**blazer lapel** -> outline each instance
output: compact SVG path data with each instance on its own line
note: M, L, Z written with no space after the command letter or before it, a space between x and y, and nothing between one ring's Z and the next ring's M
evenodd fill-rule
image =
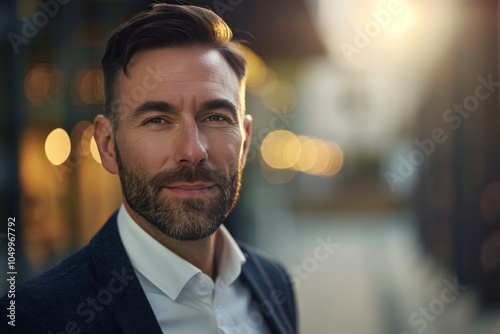
M242 268L242 275L244 280L248 285L251 290L253 295L259 306L262 314L266 320L269 327L272 333L282 333L291 334L295 333L293 328L283 310L281 306L274 304L271 297L273 292L277 289L272 283L271 279L264 269L260 264L258 259L253 256L242 247L241 248L247 259Z
M124 333L142 333L161 334L162 332L151 307L129 260L120 238L116 219L117 215L116 211L97 235L92 240L89 247L96 277L96 289L98 292L96 297L102 300Z

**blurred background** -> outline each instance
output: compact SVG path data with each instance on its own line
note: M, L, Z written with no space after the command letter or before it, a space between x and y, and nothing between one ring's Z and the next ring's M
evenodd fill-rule
M290 270L297 293L302 333L385 334L441 333L500 333L500 133L499 8L497 0L190 0L192 4L207 6L224 18L239 37L248 41L245 50L249 63L247 110L254 118L254 130L241 201L225 223L236 237L279 257ZM103 92L100 62L109 33L120 23L148 7L149 1L85 0L3 0L0 5L0 46L0 156L1 268L7 268L7 217L16 217L16 262L18 284L51 266L87 243L121 202L119 181L101 167L92 136L92 121L103 109ZM5 278L1 278L0 295L7 291Z

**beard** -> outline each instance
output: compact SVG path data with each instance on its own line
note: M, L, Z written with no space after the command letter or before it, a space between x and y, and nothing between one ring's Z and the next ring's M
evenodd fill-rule
M162 171L152 176L148 176L145 172L138 168L130 169L123 164L117 147L115 147L120 179L124 196L130 207L150 224L164 234L172 238L183 241L203 239L215 233L229 213L234 207L237 201L241 184L242 170L241 164L229 175L213 169L204 164L193 166L180 166L172 170ZM166 186L179 182L209 182L215 185L207 196L200 198L187 198L166 197L162 191Z

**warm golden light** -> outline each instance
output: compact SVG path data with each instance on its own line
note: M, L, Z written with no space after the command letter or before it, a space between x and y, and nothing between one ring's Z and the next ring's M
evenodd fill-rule
M54 104L60 103L60 102L64 95L64 91L67 84L67 72L57 69L51 69L50 64L36 64L27 74L24 81L24 93L29 102L36 106L43 106L48 102Z
M82 120L75 125L71 131L70 135L70 139L74 146L78 155L85 156L89 154L89 148L88 144L90 141L90 137L88 138L87 143L87 147L84 143L85 135L89 127L93 125L88 121ZM92 135L91 132L90 136Z
M324 173L328 167L331 160L331 153L328 146L324 141L317 139L312 139L311 141L315 147L317 152L317 156L313 165L309 169L305 170L306 173L314 175L320 175Z
M271 94L276 88L278 84L278 78L276 72L269 68L266 69L266 74L264 78L260 83L256 85L251 87L249 86L248 88L249 92L257 96L262 96L267 94Z
M340 147L335 143L305 136L298 136L287 130L278 130L270 133L264 138L261 147L261 168L265 167L266 171L261 173L267 178L276 179L283 179L285 174L276 174L270 171L286 170L305 173L318 176L331 176L337 174L343 166L344 156Z
M101 70L93 69L86 69L78 71L73 80L72 94L73 102L76 104L94 104L102 102L104 98L103 75Z
M92 136L90 143L90 150L91 154L95 161L99 163L100 164L102 163L96 143L95 138Z
M94 125L93 127L93 125L89 123L89 124L83 132L81 136L80 143L80 149L82 152L84 156L89 156L90 153L91 155L91 146L92 146L91 142L93 138Z
M328 165L322 174L325 176L331 176L337 174L341 169L343 165L344 161L344 155L342 149L336 144L332 142L328 142L327 144L329 148L330 154L330 160Z
M46 96L51 87L50 88L50 83L49 68L47 64L37 64L34 68L29 71L25 78L24 83L24 92L27 98L33 105L38 106L43 106L46 102Z
M258 85L263 82L267 75L267 68L263 60L249 48L242 46L248 64L247 79L246 83L248 88L252 88Z
M45 152L48 159L53 165L60 165L66 161L70 154L71 150L71 143L70 138L66 131L61 128L57 128L52 131L47 137L45 143Z
M310 138L306 136L299 136L298 138L301 144L300 156L296 163L292 166L295 170L303 172L312 168L316 162L318 158L318 149L314 141Z
M84 155L84 156L88 156L90 152L90 154L93 159L100 164L102 163L100 157L93 133L94 131L94 127L91 123L85 130L82 135L80 144L81 146L81 150Z
M261 145L261 154L264 161L270 167L277 169L286 169L291 167L298 161L300 154L300 141L293 133L287 130L277 130L268 134L264 139Z
M410 6L406 1L401 1L396 4L394 0L378 0L378 1L375 7L375 12L379 13L379 19L382 24L381 25L385 32L392 35L400 35L406 32L412 23L413 19L413 14L411 10ZM384 13L386 17L386 21L384 21ZM393 14L396 10L397 14Z

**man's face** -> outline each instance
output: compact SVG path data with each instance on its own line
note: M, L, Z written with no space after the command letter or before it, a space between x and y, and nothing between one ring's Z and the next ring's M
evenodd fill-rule
M170 237L180 240L196 240L207 237L215 232L234 205L238 196L243 166L245 162L252 121L249 117L242 119L241 110L244 97L240 83L235 73L217 50L203 47L185 48L164 48L141 52L133 56L129 69L129 78L122 73L118 78L115 92L119 107L118 130L113 145L116 165L111 161L103 165L111 172L118 171L126 204L140 217Z

